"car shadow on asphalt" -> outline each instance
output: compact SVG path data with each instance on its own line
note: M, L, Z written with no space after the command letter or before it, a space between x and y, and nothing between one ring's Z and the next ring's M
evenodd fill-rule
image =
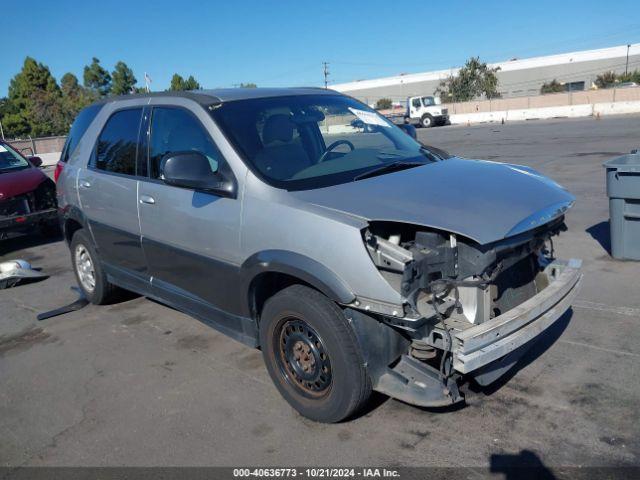
M598 223L590 227L585 230L592 238L596 240L609 255L611 254L611 248L610 227L609 220Z
M482 386L470 379L469 389L475 393L481 393L488 396L493 394L509 382L519 371L523 369L543 355L561 336L568 326L573 315L573 310L569 309L550 327L537 338L530 347L527 343L522 348L527 350L508 371L494 382L486 386Z
M51 236L45 236L37 232L33 233L25 234L20 234L4 239L0 240L0 257L6 256L14 252L22 250L46 245L64 240L62 234L59 234ZM39 255L31 255L33 259L23 258L31 263L40 259Z
M520 480L524 479L549 480L557 478L552 471L545 465L537 454L529 450L522 450L516 454L492 454L490 457L490 473L503 473L505 480Z

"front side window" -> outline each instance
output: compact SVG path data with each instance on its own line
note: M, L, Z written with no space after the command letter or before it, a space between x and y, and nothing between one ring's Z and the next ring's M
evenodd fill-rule
M211 114L230 140L244 157L249 167L269 184L290 190L317 188L360 179L366 173L392 163L414 164L427 163L430 159L422 146L384 117L358 101L342 95L301 95L240 100L224 103L212 110Z
M9 146L5 144L0 144L0 174L2 173L25 169L31 167L27 160Z
M142 108L117 111L109 118L98 139L96 150L95 168L109 172L128 175L136 175L136 161L138 141L138 136L142 114Z
M203 154L208 159L212 172L218 171L221 155L201 123L193 114L181 108L163 107L155 107L152 114L151 125L151 134L149 151L151 178L161 178L162 174L160 168L162 158L172 153L196 151Z
M418 109L422 107L421 106L420 98L414 98L413 100L412 98L412 103L413 107Z

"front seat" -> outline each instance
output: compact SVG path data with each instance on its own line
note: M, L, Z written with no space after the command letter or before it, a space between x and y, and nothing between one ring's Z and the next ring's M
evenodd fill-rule
M263 173L269 177L279 180L289 179L299 172L312 165L308 155L300 143L293 141L295 125L288 114L274 114L267 118L264 125L262 137L263 148L256 156L254 160L256 167Z

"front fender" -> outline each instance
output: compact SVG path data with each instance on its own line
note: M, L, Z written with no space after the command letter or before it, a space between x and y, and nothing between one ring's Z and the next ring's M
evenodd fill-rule
M262 273L275 272L293 276L307 283L338 303L347 304L356 299L355 295L349 287L337 274L318 262L306 256L293 252L282 250L265 250L254 254L241 265L241 290L245 299L249 299L251 283Z

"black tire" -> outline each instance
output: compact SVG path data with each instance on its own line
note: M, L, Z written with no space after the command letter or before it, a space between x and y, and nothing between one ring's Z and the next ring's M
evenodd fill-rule
M429 128L433 126L434 125L434 121L433 117L429 114L424 114L421 119L421 125L425 128Z
M354 331L349 325L341 309L327 297L313 289L300 285L293 285L279 292L267 301L262 312L260 324L260 339L263 356L269 374L283 397L302 415L312 420L327 423L339 422L358 411L366 402L371 392L371 384ZM313 384L298 376L296 371L312 377ZM302 345L299 362L294 359L298 345ZM304 359L310 373L300 372Z
M87 233L82 229L75 232L72 238L70 246L72 266L79 287L90 302L99 305L112 303L117 300L122 292L119 288L108 281L106 275L103 271L99 257ZM81 279L76 260L76 253L79 247L84 248L90 259L93 267L95 286L91 289L87 288Z

